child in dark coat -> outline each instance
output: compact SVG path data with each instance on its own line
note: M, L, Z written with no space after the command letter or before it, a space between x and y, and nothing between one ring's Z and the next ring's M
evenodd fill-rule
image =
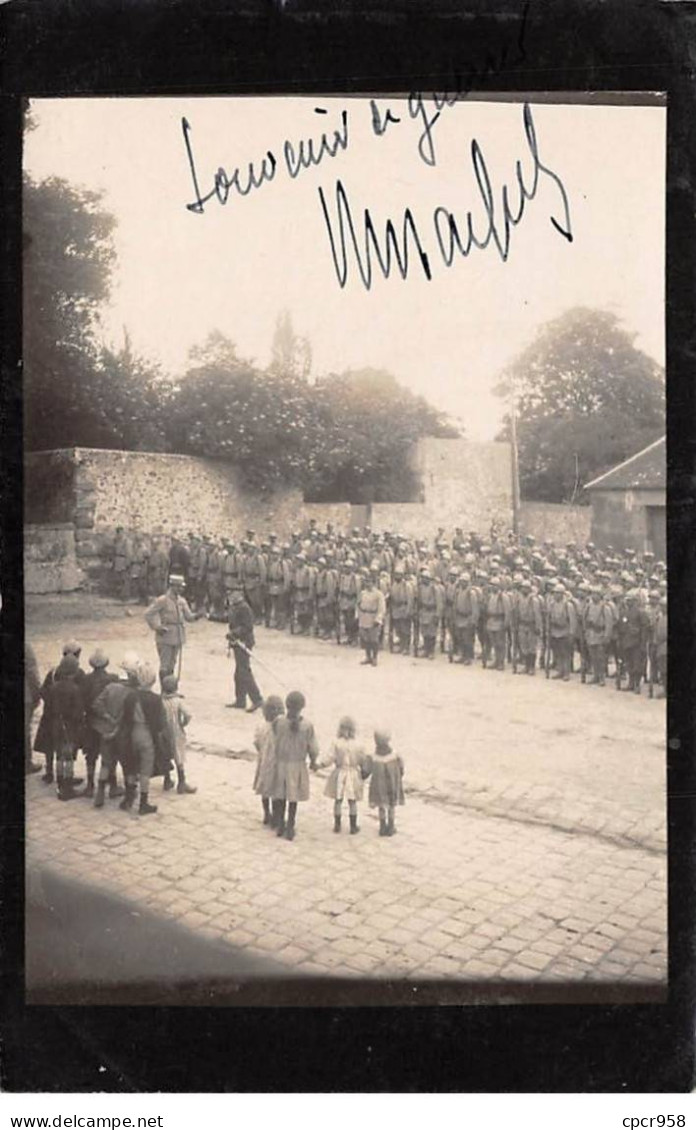
M394 814L395 806L404 804L403 780L404 772L404 764L402 758L392 751L391 736L386 730L375 730L374 734L375 746L369 790L369 803L372 808L377 807L379 811L380 827L379 836L391 836L395 834Z

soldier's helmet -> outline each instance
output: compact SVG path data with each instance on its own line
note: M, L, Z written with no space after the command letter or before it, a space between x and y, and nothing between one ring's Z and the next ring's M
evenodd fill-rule
M427 567L424 566L420 568L419 573L421 580L428 581L432 578L430 572Z
M491 576L488 582L491 587L500 587L500 578L497 576Z
M303 552L299 552L294 556L296 556L296 560L299 562L304 562L306 559L305 555Z
M522 578L519 582L519 587L522 589L531 589L531 581L527 578Z
M394 576L404 576L404 566L400 564L395 566L394 571Z
M465 584L469 584L471 580L470 572L462 571L459 575L458 579L460 583Z
M317 565L322 566L326 566L327 562L326 558L322 556L317 559Z
M459 568L455 565L451 565L448 571L448 575L455 578L459 576Z

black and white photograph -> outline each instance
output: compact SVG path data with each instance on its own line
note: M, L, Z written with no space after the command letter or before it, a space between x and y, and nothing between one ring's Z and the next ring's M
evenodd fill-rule
M22 201L26 868L26 991L29 1004L248 1005L659 1003L667 998L666 700L668 691L666 506L665 291L666 100L658 95L466 94L29 98L25 109Z

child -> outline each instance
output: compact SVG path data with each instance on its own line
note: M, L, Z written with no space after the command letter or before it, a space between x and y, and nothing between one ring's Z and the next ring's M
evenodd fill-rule
M53 754L55 754L58 798L64 802L80 794L75 793L74 763L81 739L84 716L83 702L78 679L79 663L76 655L67 653L55 670L47 704L50 708Z
M336 742L332 745L330 759L320 764L334 763L334 768L330 775L325 788L325 795L334 799L334 833L341 833L341 809L344 798L348 801L350 828L350 834L356 834L360 830L357 821L357 802L363 798L363 778L370 774L370 760L366 755L362 744L356 740L356 727L352 718L346 716L340 720Z
M275 721L285 713L284 705L280 696L270 695L263 704L263 714L265 721L258 726L254 739L254 744L258 752L257 764L252 788L262 799L264 825L276 826L271 811L271 802L276 766L275 743Z
M297 802L309 800L309 776L307 768L307 757L313 771L317 767L318 746L312 724L302 718L302 711L305 705L305 699L301 692L293 691L286 698L287 717L276 718L276 767L273 789L273 810L277 836L290 840L294 839ZM286 802L288 806L287 826L285 822Z
M182 706L182 697L178 693L178 681L175 675L165 675L161 681L162 692L161 696L165 719L165 738L168 749L176 767L178 780L177 789L178 794L194 794L198 790L187 783L185 771L186 749L186 733L185 728L191 720L192 715ZM170 790L173 786L169 768L164 773L163 790Z
M391 836L395 834L394 809L397 804L404 805L403 783L404 767L402 759L394 753L391 747L391 735L386 730L374 730L375 754L373 761L369 792L369 803L372 808L377 807L379 811L380 827L379 836Z
M85 714L85 723L82 738L82 747L85 759L87 772L87 784L81 796L93 797L95 793L95 771L101 744L101 734L93 725L94 719L92 711L93 706L106 686L118 681L118 676L108 671L109 657L101 648L97 648L90 657L88 661L93 670L84 676L80 684ZM115 768L110 780L110 797L124 794L117 786Z

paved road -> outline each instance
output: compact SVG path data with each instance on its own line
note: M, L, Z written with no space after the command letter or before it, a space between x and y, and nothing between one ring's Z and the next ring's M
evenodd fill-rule
M592 995L614 983L639 997L663 984L666 973L663 710L660 703L604 691L386 655L376 671L359 666L355 650L259 631L259 653L287 687L302 686L324 747L341 712L353 712L365 733L374 722L389 723L407 764L407 804L398 814L399 833L391 841L378 838L375 816L363 807L359 836L331 834L331 803L322 796L323 781L314 779L311 801L300 808L296 841L279 841L261 825L259 801L250 790L254 767L247 754L256 720L223 707L230 672L222 647L223 627L205 623L193 626L181 687L193 712L190 778L201 787L196 796L156 795L161 810L148 820L120 812L114 803L100 812L83 800L64 805L35 777L28 779L28 858L33 904L55 876L91 886L165 925L183 929L229 956L229 976L235 976L240 953L252 963L268 959L281 976L341 979L376 978L375 984L441 980L472 995L472 986L494 986L500 1000L522 986L565 994L568 982ZM102 604L99 622L51 618L33 608L28 631L45 666L63 635L76 634L86 647L104 641L117 659L127 647L152 647L139 617ZM195 978L198 960L191 948L183 962ZM142 947L135 945L131 963L137 971ZM280 689L264 675L264 690Z

